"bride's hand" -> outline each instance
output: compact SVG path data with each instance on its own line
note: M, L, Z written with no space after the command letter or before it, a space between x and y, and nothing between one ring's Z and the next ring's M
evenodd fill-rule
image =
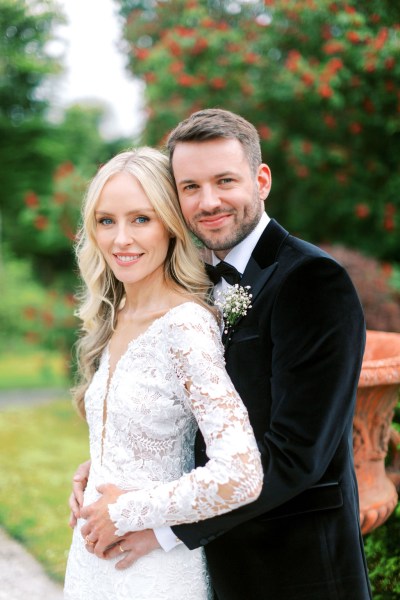
M108 559L117 557L121 557L120 561L116 562L115 567L117 569L125 569L131 566L138 559L156 549L161 548L153 531L154 530L145 530L137 532L131 532L120 538L117 543L116 543L105 551L102 558Z
M124 492L116 486L112 484L105 484L97 487L97 490L103 495L95 502L82 508L80 512L80 516L87 521L81 529L81 533L86 543L87 550L102 559L104 551L116 542L116 528L109 515L108 509L108 505L115 503L119 496Z
M70 515L69 524L71 528L75 527L80 516L80 511L83 504L83 494L87 484L90 471L91 461L89 460L79 465L73 477L72 484L72 491L69 499Z

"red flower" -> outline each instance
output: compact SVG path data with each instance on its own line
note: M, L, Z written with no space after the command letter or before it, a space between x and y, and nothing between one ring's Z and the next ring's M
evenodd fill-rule
M331 87L328 84L324 83L318 87L318 92L322 98L329 98L333 95L333 91Z
M145 80L147 83L151 83L155 82L157 78L155 74L156 73L150 72L145 72L143 76Z
M343 185L347 182L348 178L347 174L342 171L338 171L335 176L337 181L342 185Z
M27 192L24 199L26 206L33 208L37 207L39 206L39 202L38 197L35 192L29 191L31 192Z
M360 219L364 219L368 217L370 214L370 209L368 205L364 203L360 203L355 206L355 212L356 216Z
M245 82L240 85L241 89L244 95L249 96L251 96L253 93L254 95L254 86L249 83Z
M339 58L335 57L331 59L330 59L326 66L326 70L332 75L334 74L343 67L343 61Z
M388 231L392 231L395 229L395 225L394 220L392 217L389 216L384 218L384 224L383 222L384 228Z
M44 311L42 315L43 322L46 327L50 327L52 326L54 322L54 318L53 314L49 311Z
M375 107L372 101L368 98L364 100L364 107L367 113L374 113L375 111Z
M325 114L323 118L326 125L330 128L335 128L336 126L336 119L330 114Z
M266 125L261 125L259 126L258 127L258 131L261 139L266 140L270 139L271 135L271 129Z
M309 170L307 166L303 165L300 165L296 167L296 171L297 175L301 178L305 178L309 176Z
M184 37L192 37L195 33L195 29L191 28L189 28L179 25L178 24L175 28L175 30L178 34L179 36Z
M296 71L298 67L298 63L301 58L301 54L296 50L290 50L288 54L286 61L286 68L290 71Z
M312 150L313 146L311 142L307 140L305 140L304 142L303 140L302 147L303 151L305 154L309 154Z
M256 64L258 61L260 57L259 55L253 52L249 52L245 54L244 58L244 62L247 64Z
M330 26L327 25L323 25L322 28L321 35L322 33L322 38L327 40L331 39L332 35Z
M388 30L387 28L384 28L380 29L376 38L373 43L373 47L374 46L376 50L381 50L384 45L388 37Z
M372 14L370 18L372 23L378 23L381 19L380 15L376 13Z
M60 205L65 203L67 201L68 197L66 193L58 192L57 191L54 195L54 199L55 203Z
M192 55L197 55L201 53L207 49L208 47L208 43L206 39L202 37L197 39L191 51Z
M384 263L381 264L382 270L386 277L390 278L393 272L393 266L389 263L384 262Z
M65 294L64 299L67 306L71 307L75 306L75 296L72 294Z
M215 77L210 80L210 85L215 89L222 89L226 87L226 80L221 77Z
M393 216L396 212L396 208L394 204L392 203L386 203L385 208L385 215L389 216Z
M346 35L347 38L350 42L355 44L360 42L361 40L359 33L355 31L348 31Z
M350 124L349 128L350 132L356 135L360 134L362 130L362 128L361 124L357 122L354 122Z
M58 180L63 178L67 176L73 172L74 170L74 166L72 162L71 161L67 161L58 166L53 176L54 180Z
M183 87L190 87L196 83L196 79L192 76L186 73L182 73L178 76L177 80L179 84Z
M184 64L182 61L176 61L170 64L169 71L174 74L177 74L183 71L185 65Z
M44 230L48 228L49 222L48 218L42 215L38 215L35 219L34 221L34 225L37 230Z
M324 52L329 55L339 53L343 51L344 47L343 43L335 40L331 40L324 44L323 49Z
M150 53L151 52L147 49L143 48L134 48L134 56L139 60L143 60L147 59Z
M203 19L202 18L201 25L206 28L210 28L215 26L215 21L210 18L211 17L207 17Z
M385 64L386 69L391 70L393 69L395 65L395 61L394 57L387 57L389 58L386 58L384 65Z
M172 55L177 57L182 55L182 49L180 45L174 40L170 40L168 43L169 50Z
M367 72L374 72L376 68L376 63L372 56L368 57L365 63L365 65L364 67Z
M240 44L230 42L232 43L227 44L227 48L228 52L240 52L242 47L241 46Z
M315 79L313 74L309 72L306 72L305 74L304 72L301 78L305 85L310 86L313 84Z
M37 312L36 308L29 306L30 307L26 307L23 311L24 318L28 320L32 320L36 317L37 313Z

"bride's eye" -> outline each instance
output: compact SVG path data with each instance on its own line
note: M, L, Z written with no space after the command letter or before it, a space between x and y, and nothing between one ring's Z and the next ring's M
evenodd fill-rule
M102 217L98 219L97 222L102 225L109 225L113 223L112 219L108 217Z
M136 217L135 220L136 223L141 224L148 222L150 219L148 217L144 216L138 216L140 217Z

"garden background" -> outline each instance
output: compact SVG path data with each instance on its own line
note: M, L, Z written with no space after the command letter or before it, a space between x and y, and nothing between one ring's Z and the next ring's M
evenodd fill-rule
M400 332L400 4L391 0L271 0L242 2L231 0L115 0L115 6L125 21L121 49L128 56L130 72L145 83L146 124L138 139L103 140L99 128L104 115L100 106L72 105L56 123L51 117L51 91L64 66L47 52L63 15L52 0L0 0L0 292L0 389L61 388L67 390L73 380L73 344L77 334L74 295L79 284L73 254L73 243L79 220L79 207L88 182L99 166L119 150L145 143L162 147L168 132L183 118L199 108L219 106L240 113L259 129L264 159L273 171L273 187L267 205L268 213L296 235L325 247L347 267L361 296L369 329ZM66 391L64 399L31 407L9 408L0 412L0 524L39 558L53 577L62 580L69 541L67 499L72 471L87 455L86 427L73 410ZM364 538L375 600L400 598L400 506L385 524ZM398 410L393 419L397 429L400 419Z

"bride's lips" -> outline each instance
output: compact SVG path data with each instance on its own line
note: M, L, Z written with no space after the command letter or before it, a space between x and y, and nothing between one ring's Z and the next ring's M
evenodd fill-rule
M197 222L206 228L211 229L218 229L225 225L228 220L232 217L232 214L228 213L224 214L220 214L208 217L202 217Z
M139 253L114 253L113 255L118 265L123 267L133 265L131 264L137 263L143 254Z

